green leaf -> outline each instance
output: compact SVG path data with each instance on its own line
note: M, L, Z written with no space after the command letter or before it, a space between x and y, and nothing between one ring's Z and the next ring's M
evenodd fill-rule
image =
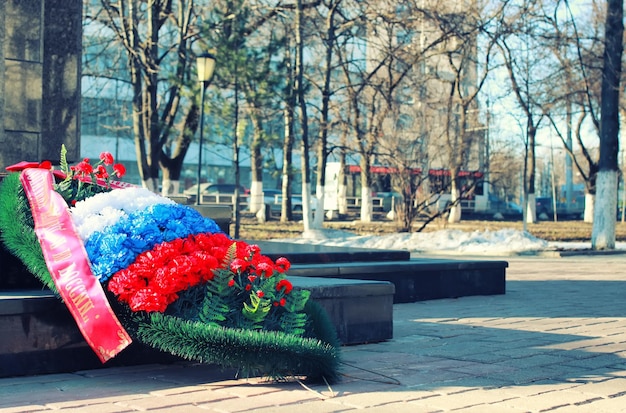
M284 307L286 311L291 312L296 312L303 311L308 300L310 296L310 291L306 290L297 290L293 289L291 293L285 296L286 302Z
M67 160L67 150L64 144L62 144L60 154L60 167L62 171L66 174L66 177L64 181L71 181L70 173L70 169Z
M280 326L282 331L288 334L301 335L305 333L305 328L307 320L306 314L302 313L293 313L285 312L281 318L280 322Z
M250 293L250 304L244 301L242 312L244 316L255 324L261 324L271 309L272 305L271 301L264 298L258 297L256 293ZM262 326L257 326L260 328Z

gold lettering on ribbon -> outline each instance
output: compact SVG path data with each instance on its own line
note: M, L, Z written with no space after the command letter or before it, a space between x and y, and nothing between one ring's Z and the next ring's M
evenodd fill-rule
M63 282L65 291L68 293L67 296L72 302L74 306L78 311L84 323L90 322L89 311L95 307L89 296L86 288L74 263L72 263L67 267L59 270L59 277Z

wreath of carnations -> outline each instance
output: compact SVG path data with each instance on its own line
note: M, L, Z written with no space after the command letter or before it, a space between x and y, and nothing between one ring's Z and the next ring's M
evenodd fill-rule
M94 274L102 284L119 319L132 337L151 346L188 359L237 368L241 375L264 375L272 377L295 375L332 382L338 379L339 347L334 327L323 310L309 298L310 291L295 289L287 277L290 264L284 257L274 261L260 253L258 246L231 239L211 220L203 217L196 211L140 189L110 189L109 177L121 177L123 168L117 165L111 173L106 168L115 165L110 154L102 154L96 167L88 168L89 160L84 160L76 167L68 167L63 147L61 158L61 171L53 172L57 180L55 188L70 206L89 257ZM0 236L6 245L45 286L57 292L34 231L33 218L17 173L7 175L0 186ZM20 166L49 169L52 165L41 163ZM121 191L132 191L138 191L131 196Z

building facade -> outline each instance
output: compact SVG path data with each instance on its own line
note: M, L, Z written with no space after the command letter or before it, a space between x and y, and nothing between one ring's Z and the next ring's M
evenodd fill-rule
M82 5L81 0L33 0L29 1L8 0L0 2L0 143L0 169L23 160L32 161L49 160L58 163L61 145L65 145L68 151L68 160L77 160L80 154L79 126L80 110L80 96Z

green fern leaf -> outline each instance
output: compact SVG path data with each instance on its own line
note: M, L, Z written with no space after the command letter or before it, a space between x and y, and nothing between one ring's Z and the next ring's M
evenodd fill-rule
M271 301L264 298L260 298L253 292L250 296L250 304L244 302L244 304L242 312L245 317L251 321L256 325L258 325L257 328L262 328L261 324L271 309L272 307Z
M308 300L310 296L310 291L306 290L293 290L290 294L286 296L285 310L288 312L298 312L303 311Z
M64 144L62 144L60 154L60 167L62 171L66 174L66 179L62 182L71 181L69 163L68 165L67 158L67 150Z
M305 328L307 320L306 314L302 313L293 313L285 312L281 318L280 323L281 330L287 334L291 334L300 336L305 333Z
M216 326L220 326L223 322L227 320L227 316L229 311L229 307L220 296L215 295L208 292L203 301L201 309L198 315L199 321Z

